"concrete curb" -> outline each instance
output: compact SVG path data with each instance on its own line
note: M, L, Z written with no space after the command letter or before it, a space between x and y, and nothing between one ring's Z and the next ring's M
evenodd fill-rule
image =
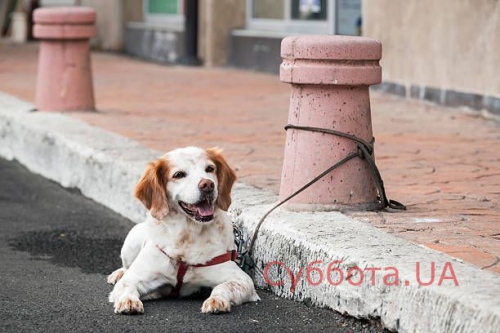
M497 332L500 325L500 277L421 246L415 245L336 212L293 212L282 209L271 214L262 227L254 250L257 261L256 284L269 288L278 295L326 307L358 317L380 319L386 328L403 332ZM106 206L137 223L142 221L145 211L131 193L147 162L162 154L143 147L132 141L61 114L30 112L32 105L0 92L0 157L17 160L29 169L66 187L78 188L84 195ZM234 221L249 235L258 221L277 199L274 195L244 184L236 184L233 193L233 204L230 211ZM425 283L431 279L431 266L435 264L435 282L429 286L418 285L417 277L417 262L421 268L420 280ZM450 277L437 286L444 269L446 277L456 276L458 287ZM291 274L296 277L301 267L303 271L295 283L295 291L291 292L292 282ZM334 287L340 280L340 270L344 276L342 282ZM356 286L362 276L364 281Z

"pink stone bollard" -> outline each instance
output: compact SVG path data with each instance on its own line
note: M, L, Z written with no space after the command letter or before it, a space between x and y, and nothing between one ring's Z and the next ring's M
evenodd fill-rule
M35 9L33 16L34 22L33 34L35 38L41 39L39 55L38 74L36 90L35 105L38 110L49 111L88 111L95 110L91 68L89 39L96 34L95 22L96 18L95 9L83 7L53 7Z
M289 124L329 129L351 134L369 143L373 141L369 93L369 85L381 83L381 68L378 63L381 58L381 44L376 40L360 37L336 36L288 36L282 41L281 50L283 61L280 67L280 80L292 84L289 113ZM377 188L368 162L364 159L356 157L334 170L303 192L288 202L288 208L297 209L333 210L348 209L370 210L380 208ZM281 201L349 154L357 151L357 143L345 138L327 134L294 129L287 129L280 194Z

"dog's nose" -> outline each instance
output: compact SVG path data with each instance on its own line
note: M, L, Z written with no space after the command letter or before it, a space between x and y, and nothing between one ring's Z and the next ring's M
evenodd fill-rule
M208 179L202 179L199 183L198 185L199 189L203 192L212 192L214 189L214 182Z

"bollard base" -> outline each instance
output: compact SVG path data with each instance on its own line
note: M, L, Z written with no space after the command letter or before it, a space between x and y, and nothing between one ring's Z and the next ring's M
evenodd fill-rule
M281 52L283 61L280 67L280 81L291 83L292 88L285 146L283 167L280 190L280 201L288 197L319 175L323 177L291 199L287 206L297 210L375 210L383 208L383 204L379 203L378 196L383 197L378 188L372 165L363 156L367 154L373 157L373 139L369 91L369 85L381 83L381 69L378 63L381 56L381 46L379 42L368 38L340 36L303 35L283 38Z
M71 111L95 111L95 103L93 89L91 66L89 43L87 40L64 40L60 41L42 40L40 45L38 71L37 86L35 100L36 109L43 111L54 111L58 112Z
M89 39L96 34L95 19L97 14L93 8L83 7L49 7L36 9L33 14L34 22L33 33L34 37L41 40L39 55L35 102L37 110L62 112L71 111L95 111L95 104L92 79Z

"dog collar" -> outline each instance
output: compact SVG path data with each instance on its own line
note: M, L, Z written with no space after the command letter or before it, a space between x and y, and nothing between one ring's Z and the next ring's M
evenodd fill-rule
M175 297L179 297L179 293L181 288L182 288L183 282L184 277L189 267L205 267L217 265L229 261L235 261L238 256L238 252L235 250L229 251L213 258L207 262L203 264L199 264L191 265L185 262L180 260L176 260L172 258L161 248L157 245L158 250L160 251L169 258L176 261L178 265L177 278L177 283L170 293L170 296Z

